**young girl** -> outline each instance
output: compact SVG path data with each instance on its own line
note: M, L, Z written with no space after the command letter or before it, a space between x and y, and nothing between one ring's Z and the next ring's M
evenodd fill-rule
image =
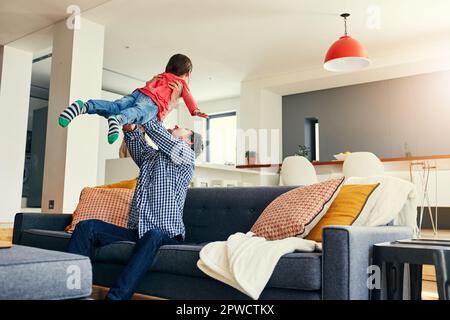
M137 89L132 93L113 102L104 100L89 100L84 103L80 99L73 103L60 114L59 119L59 124L63 127L67 127L74 118L82 114L98 114L108 119L109 128L108 133L108 141L111 145L119 138L119 125L134 124L145 124L156 116L160 122L165 118L170 111L169 104L171 99L172 89L169 83L179 81L183 84L181 95L192 116L196 116L207 118L207 114L201 112L190 92L188 85L192 68L191 60L186 56L181 54L177 54L171 57L166 67L165 72L156 77L156 80L147 82L146 86Z

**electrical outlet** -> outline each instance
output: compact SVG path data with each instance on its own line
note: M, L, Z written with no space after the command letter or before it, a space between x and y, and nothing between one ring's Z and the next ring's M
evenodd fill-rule
M54 209L54 200L49 200L48 210L49 209Z

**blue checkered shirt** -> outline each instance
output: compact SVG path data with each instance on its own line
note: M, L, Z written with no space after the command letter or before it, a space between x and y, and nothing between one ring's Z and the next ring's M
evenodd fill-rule
M189 145L180 139L173 137L163 126L155 118L143 126L146 133L159 149L152 148L146 141L139 129L125 133L125 142L134 161L140 169L136 187L129 215L128 228L138 229L140 238L149 230L158 229L165 231L171 238L181 234L184 240L185 230L183 219L183 209L187 191L194 172L195 154Z

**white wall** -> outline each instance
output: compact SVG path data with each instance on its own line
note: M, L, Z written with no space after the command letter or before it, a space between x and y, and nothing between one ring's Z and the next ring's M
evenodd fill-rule
M435 51L436 55L429 56L407 50L401 55L374 59L370 68L358 72L348 73L334 73L325 71L322 66L318 65L306 70L294 71L289 73L254 79L245 80L241 84L241 101L240 106L241 112L238 121L238 127L243 130L256 129L275 129L280 131L279 144L279 161L272 163L279 163L282 159L281 137L282 121L281 116L282 96L299 93L339 87L382 80L399 78L419 74L450 70L450 57L447 51ZM243 163L243 159L238 159L238 164Z
M46 146L42 203L42 211L47 212L73 212L78 202L80 192L84 186L97 185L97 178L99 134L100 119L96 117L85 117L76 119L66 128L59 127L57 120L60 113L64 108L77 99L86 100L92 98L101 98L103 56L104 27L82 18L82 28L75 30L68 29L64 20L54 26L53 50L50 89ZM50 199L55 201L54 209L48 209Z
M208 114L214 114L235 111L237 112L237 116L239 119L240 103L240 97L233 97L224 99L201 102L198 103L200 110ZM201 118L197 117L192 117L184 103L180 102L178 109L178 119L179 125L184 127L193 129L201 127L200 123L205 120Z
M269 171L264 172L251 170L243 170L237 169L223 165L218 165L200 164L196 166L193 179L193 183L200 186L201 182L207 182L210 187L213 180L223 180L231 182L236 182L237 186L242 184L250 186L266 185L278 185L279 180L278 173ZM134 179L138 174L139 170L131 158L125 158L121 159L111 159L106 161L106 172L105 183L108 184L115 183L120 181Z
M281 134L282 130L282 96L263 87L259 81L241 82L241 112L238 121L238 127L246 136L245 140L238 144L237 157L237 164L245 164L245 159L244 155L246 150L256 151L258 163L280 163L282 156L282 138ZM252 141L253 137L256 133L256 142Z
M15 214L20 211L21 205L22 188L28 115L30 89L32 64L32 53L14 48L9 46L0 46L0 111L3 116L2 127L2 134L0 134L0 143L2 150L0 161L0 222L12 222Z

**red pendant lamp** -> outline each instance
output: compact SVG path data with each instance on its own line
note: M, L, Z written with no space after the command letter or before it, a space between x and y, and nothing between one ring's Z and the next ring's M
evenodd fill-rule
M351 14L345 13L340 16L344 18L345 30L345 35L341 37L335 42L331 46L328 51L324 63L324 68L329 71L336 72L351 72L360 70L368 67L370 63L367 52L363 45L359 41L347 35L347 19Z

